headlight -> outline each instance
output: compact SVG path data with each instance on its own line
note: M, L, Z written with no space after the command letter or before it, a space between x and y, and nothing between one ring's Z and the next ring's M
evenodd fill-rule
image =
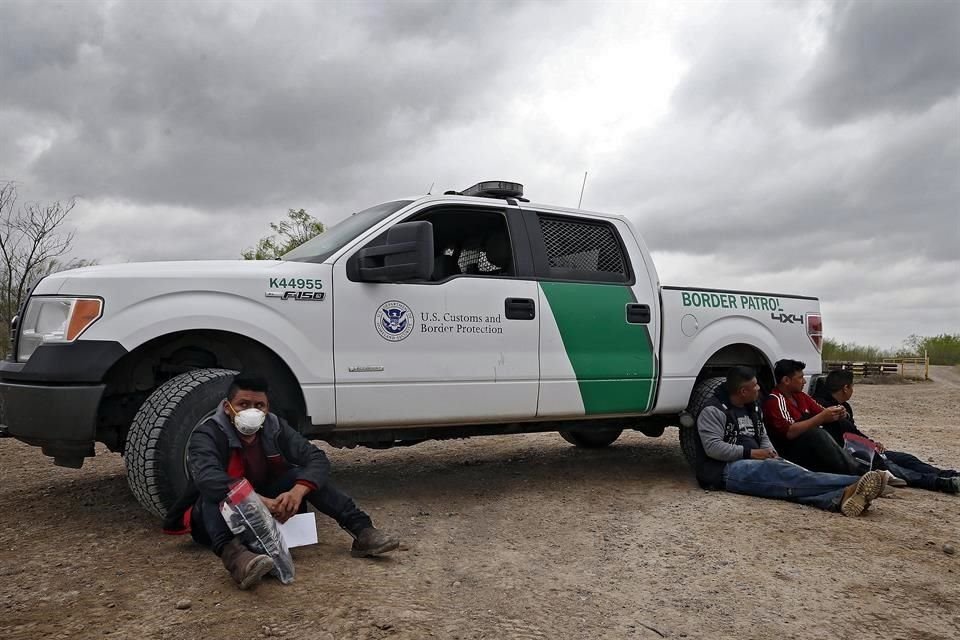
M26 362L39 345L46 343L70 343L79 336L102 315L103 301L96 298L42 297L30 297L20 325L20 332L18 346L17 361Z

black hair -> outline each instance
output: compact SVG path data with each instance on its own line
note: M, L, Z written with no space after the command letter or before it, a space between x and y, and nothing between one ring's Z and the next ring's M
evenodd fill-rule
M834 393L841 390L844 386L853 384L854 378L852 370L845 370L841 369L832 371L826 376L825 383L827 391Z
M754 369L744 366L735 366L728 369L726 375L725 386L727 391L731 396L738 392L742 385L756 378L756 373Z
M240 390L257 392L268 393L269 389L269 385L266 379L258 377L237 375L233 380L228 390L227 397L229 401L233 400Z
M797 372L803 372L806 366L804 362L788 359L776 361L774 369L774 376L778 385L784 377L791 377Z

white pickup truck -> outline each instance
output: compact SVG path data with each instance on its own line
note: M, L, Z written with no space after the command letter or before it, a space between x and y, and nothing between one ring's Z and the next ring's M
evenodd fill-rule
M386 202L355 214L276 261L203 261L127 264L83 268L48 276L36 284L14 323L10 356L0 363L0 422L3 434L39 447L59 465L78 468L99 442L124 455L131 489L145 508L161 516L185 485L185 446L192 431L218 405L235 371L270 379L272 409L311 438L342 446L387 447L429 440L491 434L558 431L575 446L608 446L627 428L659 437L666 426L679 425L686 455L692 456L692 420L681 417L693 398L732 364L755 366L766 389L772 387L772 362L785 357L805 361L811 374L820 373L821 320L817 298L781 294L662 286L642 236L625 217L529 203L517 183L487 182L462 192Z

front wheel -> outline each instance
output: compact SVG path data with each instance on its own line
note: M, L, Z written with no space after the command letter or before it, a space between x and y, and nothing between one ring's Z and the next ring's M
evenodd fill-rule
M128 483L136 499L148 511L162 518L187 486L186 452L189 439L194 430L215 411L219 402L225 398L230 384L236 372L232 370L207 368L181 374L169 380L153 391L137 412L128 433L124 454Z
M596 430L573 430L560 432L561 437L568 442L578 447L585 448L602 448L608 446L618 439L622 433L622 429L600 429Z

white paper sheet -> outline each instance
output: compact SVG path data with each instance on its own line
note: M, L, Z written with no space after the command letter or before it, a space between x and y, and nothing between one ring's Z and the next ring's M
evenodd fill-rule
M308 513L296 514L284 523L279 524L279 530L285 541L288 548L311 545L318 542L315 513L309 511Z

